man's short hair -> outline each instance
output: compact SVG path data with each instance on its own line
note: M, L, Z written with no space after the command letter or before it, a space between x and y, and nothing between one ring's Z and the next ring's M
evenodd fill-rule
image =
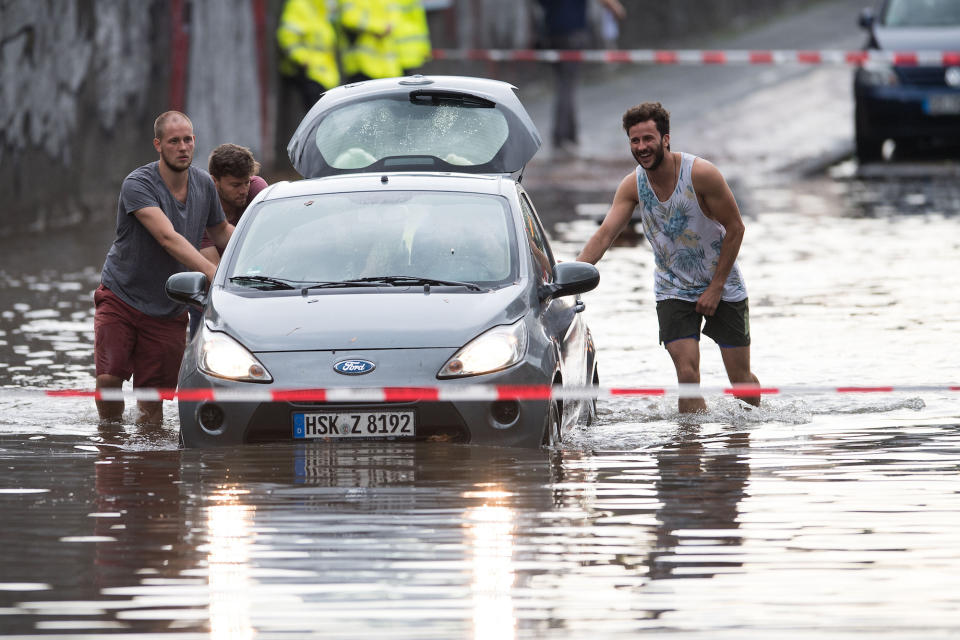
M630 108L624 113L622 121L624 131L628 133L630 128L639 123L652 120L661 136L668 135L670 132L669 112L658 102L646 102Z
M208 162L208 172L215 178L220 179L225 176L230 176L238 178L248 178L259 173L260 165L255 159L250 149L236 144L225 143L220 145L211 152Z
M193 126L192 121L182 112L170 110L161 114L155 119L154 128L155 139L161 140L163 135L164 128L168 122L174 119L181 118L187 122L192 130Z

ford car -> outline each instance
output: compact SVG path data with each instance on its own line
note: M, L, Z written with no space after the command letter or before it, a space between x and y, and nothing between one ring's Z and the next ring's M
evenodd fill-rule
M530 194L521 186L523 168L541 146L541 138L511 84L480 78L417 76L370 81L339 87L324 94L305 117L288 145L291 162L304 179L277 183L261 192L240 220L212 282L198 272L177 273L166 282L170 298L203 309L203 323L187 344L179 379L180 442L189 447L284 441L368 439L454 442L529 447L556 444L575 423L592 421L596 403L590 399L476 397L444 400L443 390L509 386L548 385L579 388L599 383L595 348L578 295L596 287L600 276L592 264L557 261ZM292 394L285 402L264 397L263 390L437 388L436 399L336 401Z

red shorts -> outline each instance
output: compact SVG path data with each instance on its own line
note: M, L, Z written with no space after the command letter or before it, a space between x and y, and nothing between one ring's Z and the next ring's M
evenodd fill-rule
M175 388L186 341L187 313L174 318L157 318L143 313L131 307L102 285L94 293L95 310L94 323L96 376L107 374L126 380L133 376L133 387Z

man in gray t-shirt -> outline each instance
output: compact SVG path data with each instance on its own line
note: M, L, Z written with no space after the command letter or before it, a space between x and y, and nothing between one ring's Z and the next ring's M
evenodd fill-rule
M195 141L191 122L183 113L168 111L156 118L154 145L160 159L130 173L123 182L119 199L116 238L107 255L101 277L101 285L95 293L95 350L97 389L122 387L123 381L133 376L133 387L174 388L185 344L186 326L186 308L166 297L165 284L170 275L182 271L201 271L211 280L217 268L198 251L205 230L218 248L223 250L234 228L226 221L214 184L207 172L191 166ZM162 420L162 403L158 401L139 401L138 423L159 424ZM100 421L115 422L122 418L124 401L97 399Z

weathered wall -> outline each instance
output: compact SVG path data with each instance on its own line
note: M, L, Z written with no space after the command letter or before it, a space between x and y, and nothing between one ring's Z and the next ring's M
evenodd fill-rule
M113 224L119 183L134 168L157 157L152 145L152 123L157 114L171 108L183 110L193 119L198 140L196 163L205 167L207 154L216 144L229 141L249 146L264 165L264 173L290 175L284 150L286 139L300 114L296 95L284 91L278 81L274 32L283 0L0 0L0 235L87 223ZM616 45L625 48L670 47L691 36L736 26L805 4L800 0L670 0L622 0L630 13ZM535 45L537 0L454 0L449 7L429 13L434 47L529 47ZM519 83L545 75L533 65L500 66L487 64L429 63L424 72L488 75Z
M182 109L192 118L198 139L195 163L204 167L211 148L226 140L250 147L267 167L273 162L272 90L276 66L271 37L279 0L0 0L0 234L40 230L86 222L113 223L120 182L133 168L157 158L152 145L152 120L165 109Z

